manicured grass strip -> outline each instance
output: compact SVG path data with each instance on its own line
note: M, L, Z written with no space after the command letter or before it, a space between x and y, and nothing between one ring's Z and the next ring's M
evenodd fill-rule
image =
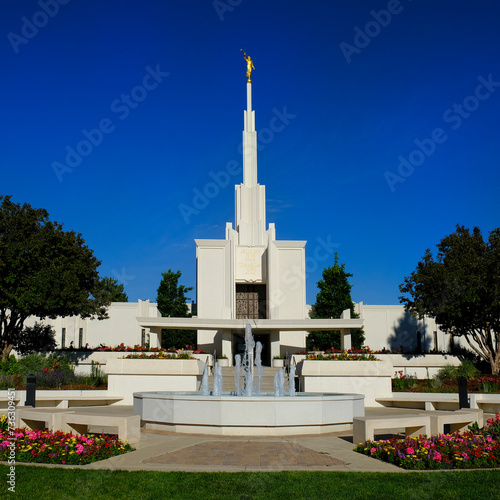
M386 473L356 472L290 472L250 473L198 473L142 471L138 472L71 469L25 466L17 465L16 470L16 493L19 498L56 499L148 499L157 500L165 498L169 499L305 499L310 500L318 498L365 499L425 499L429 498L450 499L480 498L486 500L498 498L499 471L483 470L459 471ZM8 467L1 465L0 473L4 483L0 486L0 496L7 499L7 475Z

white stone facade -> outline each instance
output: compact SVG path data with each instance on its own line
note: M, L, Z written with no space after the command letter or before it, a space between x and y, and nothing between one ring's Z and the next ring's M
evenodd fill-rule
M104 320L90 319L82 319L78 316L60 317L41 321L31 316L26 322L24 326L32 326L38 321L52 326L56 333L57 348L67 348L71 346L75 348L83 348L88 344L88 348L95 348L102 344L113 347L123 343L127 346L149 343L151 347L159 347L159 339L155 333L146 328L142 328L137 321L138 316L160 317L156 303L152 303L148 300L144 301L140 300L136 302L112 302L108 309L109 318Z

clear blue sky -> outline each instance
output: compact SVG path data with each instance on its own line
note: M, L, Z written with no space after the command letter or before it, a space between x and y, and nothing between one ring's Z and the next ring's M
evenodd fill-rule
M0 193L48 210L51 218L82 234L101 262L100 274L123 281L130 300L155 299L162 271L181 269L183 285L195 287L195 238L224 238L225 222L234 222L234 184L242 182L241 174L230 173L228 186L213 189L211 171L225 184L228 164L241 163L239 151L245 103L245 64L240 47L254 59L253 96L257 130L270 129L261 134L258 168L259 183L266 185L269 222L275 222L278 239L307 240L307 302L314 303L322 268L332 264L334 249L353 276L352 300L373 304L398 304L399 286L425 252L460 224L480 227L484 235L499 226L500 142L500 4L497 0L457 1L404 0L280 1L246 0L195 1L127 0L11 0L2 2L0 58L2 62L1 101ZM196 189L211 194L206 207L185 218L178 207L193 205ZM68 147L87 156L67 159ZM86 142L85 130L96 144ZM330 253L327 260L320 240Z

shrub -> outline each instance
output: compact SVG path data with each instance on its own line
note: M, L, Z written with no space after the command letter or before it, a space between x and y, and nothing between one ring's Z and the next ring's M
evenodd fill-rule
M464 359L458 367L451 365L445 365L437 374L437 378L444 380L448 379L452 380L456 380L460 377L464 377L468 379L472 379L478 376L480 372L475 366L473 362L468 359Z
M395 373L395 378L393 379L394 383L394 386L397 391L403 391L407 389L413 389L417 384L417 380L416 376L408 375L403 374L402 370Z
M55 332L52 326L36 322L33 327L26 327L22 330L15 348L19 354L24 355L42 351L50 351L54 350L57 344L55 338Z
M86 377L85 382L88 385L95 387L101 386L107 384L107 376L103 373L99 362L91 361L91 373L90 377Z
M46 357L42 354L37 353L35 354L31 354L22 358L17 361L17 374L25 376L31 373L35 373L49 367L49 364Z
M51 389L60 389L64 385L69 385L76 382L76 377L74 373L61 370L56 370L52 371L41 371L36 374L36 382L38 387L43 387Z
M468 379L472 379L480 375L480 371L474 366L473 362L467 359L464 359L461 363L461 364L458 368L457 373L458 371L458 377L462 376Z
M498 379L491 377L485 376L478 379L479 385L479 389L481 392L490 393L497 393L499 388Z
M441 368L436 375L436 379L437 378L443 381L444 380L456 380L458 377L458 372L457 367L449 364L448 364Z
M442 387L442 385L443 381L441 379L437 378L434 378L430 380L430 387L433 389L438 389Z
M10 388L14 388L18 386L20 382L19 377L14 375L10 375L2 373L0 373L0 390L6 390Z
M10 355L8 359L2 362L0 362L0 374L14 375L17 374L18 367L17 366L17 360L15 356L14 355Z

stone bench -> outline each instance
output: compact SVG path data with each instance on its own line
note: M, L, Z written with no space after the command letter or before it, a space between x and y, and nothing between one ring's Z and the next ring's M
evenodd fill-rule
M500 413L500 394L480 393L481 394L473 393L469 393L470 407L473 409L481 409L485 412L490 413Z
M62 415L62 432L75 432L82 435L87 434L89 426L97 426L116 427L118 430L117 434L120 440L132 443L136 443L140 441L140 415L134 415L125 416L119 415L99 415L72 413L66 413Z
M426 413L430 417L431 427L431 433L432 435L445 433L444 426L449 424L450 428L448 432L452 433L458 431L462 431L467 430L468 426L476 422L481 429L484 425L483 412L482 410L460 409L462 410L450 411L434 411Z
M454 411L439 411L435 410L426 412L421 412L409 414L401 414L390 417L373 416L357 417L353 418L353 443L356 444L374 439L375 430L384 430L398 428L404 428L406 436L417 436L424 433L428 436L439 434L443 434L445 425L450 425L449 433L467 430L468 426L476 422L481 429L484 424L483 411L478 409L462 409Z
M454 393L406 393L394 393L390 396L380 398L376 398L376 402L383 406L413 409L429 411L438 410L455 410L459 408L459 399L458 394Z
M112 414L108 411L92 413L91 412L57 408L48 408L16 407L16 427L20 427L24 425L34 430L41 430L48 429L52 431L75 432L79 434L87 434L89 426L109 427L116 428L119 439L133 443L140 442L140 415L126 415Z
M374 438L375 430L384 430L398 428L404 428L406 436L417 436L421 434L430 435L431 427L430 416L420 413L413 413L411 414L400 414L393 416L375 416L355 417L353 420L353 444L363 443L369 440L373 442Z
M72 412L72 410L54 408L49 411L45 409L39 409L28 406L29 407L23 407L17 406L15 413L15 424L16 428L25 426L33 430L43 430L48 429L52 431L63 429L63 415Z
M76 396L70 395L71 396L64 395L64 391L53 390L51 395L40 395L41 391L37 391L35 403L37 408L56 408L65 409L77 406L94 406L113 405L122 402L124 398L120 396L96 395L92 393L94 391L86 391L90 394ZM25 391L16 391L16 395L13 400L17 406L24 405L26 400ZM4 412L7 407L6 401L0 401L0 407Z

